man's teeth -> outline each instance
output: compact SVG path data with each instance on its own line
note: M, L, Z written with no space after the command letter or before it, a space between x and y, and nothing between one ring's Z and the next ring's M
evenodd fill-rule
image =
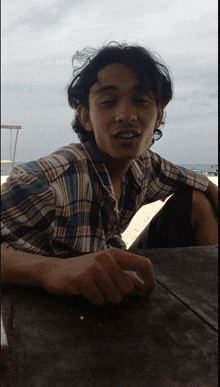
M119 139L120 138L124 139L123 138L127 139L128 138L132 138L138 135L136 134L130 134L128 133L126 134L127 133L119 135Z

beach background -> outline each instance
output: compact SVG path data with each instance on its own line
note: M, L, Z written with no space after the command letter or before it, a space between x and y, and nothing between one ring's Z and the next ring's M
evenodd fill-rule
M163 202L160 200L153 203L146 205L142 206L132 219L129 225L122 235L122 237L128 248L142 231L149 223L153 217L163 206L166 202L166 200ZM1 165L1 185L5 182L10 171L11 167L10 165ZM211 164L197 164L195 168L200 169L208 170L211 166ZM214 176L207 176L214 184L218 185L218 177ZM182 164L181 166L189 169L193 169L194 165L188 164ZM22 162L18 162L14 164L17 165L22 164Z

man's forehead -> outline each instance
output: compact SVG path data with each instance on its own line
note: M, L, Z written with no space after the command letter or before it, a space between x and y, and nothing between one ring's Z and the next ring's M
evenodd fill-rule
M129 67L122 64L118 64L109 65L100 70L97 76L97 80L90 89L90 92L95 95L98 95L110 92L118 91L122 88L123 89L127 89L138 92L149 93L150 91L149 85L145 83L140 83L137 76L135 71Z
M100 95L113 91L119 91L119 87L115 85L108 85L102 86L102 85L98 80L92 87L90 90L91 91L96 95ZM132 91L137 92L148 94L151 93L151 90L150 90L148 85L136 83L132 88Z
M98 92L99 94L99 90L101 92L115 89L115 90L119 87L125 85L129 85L127 86L131 87L135 86L138 82L135 71L129 67L123 64L119 63L114 63L106 66L99 71L97 75L97 80L91 88L90 91Z
M150 88L149 80L145 78L143 82L140 81L137 75L136 70L127 65L120 63L114 63L106 66L99 71L97 75L97 80L90 89L91 94L96 95L118 91L122 88L122 89L126 89L131 90L135 92L141 92L147 94L152 93L152 85Z

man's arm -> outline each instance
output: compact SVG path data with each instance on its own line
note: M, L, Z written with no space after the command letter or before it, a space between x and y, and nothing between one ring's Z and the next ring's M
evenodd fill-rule
M21 285L41 287L54 294L76 294L86 296L93 304L102 305L105 301L117 303L122 301L123 294L129 294L136 290L142 290L149 294L151 293L155 285L155 278L152 266L148 259L114 248L73 258L63 259L48 257L2 248L2 261L1 265L2 283L8 283ZM142 275L143 281L133 274L129 272L124 271L125 268L133 270L138 270Z
M218 245L218 190L217 186L210 181L209 182L206 191L194 190L193 195L193 205L191 219L193 228L195 229L197 240L198 245Z
M209 180L209 183L207 188L205 192L204 193L207 198L211 204L215 214L218 220L218 186L216 186L213 182Z
M4 242L1 246L1 280L2 284L7 283L28 286L33 286L42 287L42 282L43 274L47 269L48 263L47 265L48 258L43 256L24 252L20 251L16 251L10 248L5 247Z

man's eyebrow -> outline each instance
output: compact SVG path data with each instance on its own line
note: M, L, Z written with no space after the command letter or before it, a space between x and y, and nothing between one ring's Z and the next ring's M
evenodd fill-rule
M107 86L99 87L95 92L95 94L101 94L107 91L109 91L113 90L114 91L119 89L115 86L111 85Z

